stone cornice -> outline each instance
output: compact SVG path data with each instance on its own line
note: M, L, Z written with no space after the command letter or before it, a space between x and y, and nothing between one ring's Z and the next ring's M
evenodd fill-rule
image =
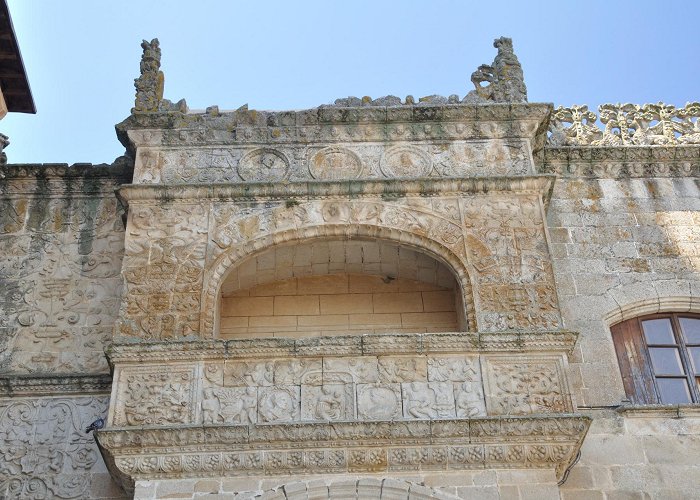
M555 177L547 175L538 176L471 178L454 178L438 179L426 178L411 180L370 180L263 183L192 185L126 185L121 187L118 192L121 199L125 201L149 201L214 199L223 201L234 200L294 200L299 199L379 197L389 200L409 195L434 196L501 192L534 193L542 195L548 200Z
M123 182L132 175L133 167L131 160L126 159L110 164L77 163L70 165L66 163L43 163L11 164L0 166L0 179L26 179L79 178L114 178Z
M598 178L625 178L670 177L700 177L700 145L675 145L666 146L568 147L546 147L544 151L543 164L540 171L565 177Z
M344 422L253 425L184 426L169 428L111 428L98 431L97 438L105 460L114 475L129 489L135 480L175 478L184 476L265 475L305 473L335 473L478 469L483 468L552 468L560 478L575 457L592 421L581 415L563 414L555 416L499 417L447 420Z
M110 165L104 164L95 165L89 164L11 164L0 167L0 188L6 198L20 197L22 198L33 197L51 198L56 197L77 199L81 198L107 195L112 196L116 187L122 184L131 182L133 178L133 163L126 159Z
M381 130L376 130L377 126L396 124L408 126L406 139L415 139L417 134L424 138L449 137L453 135L439 125L456 123L473 124L477 123L531 121L538 122L529 130L525 131L526 135L536 134L544 142L546 128L553 106L549 104L515 103L496 104L468 104L373 106L354 107L326 106L300 111L261 111L244 108L235 111L218 113L136 113L115 126L120 140L128 149L144 146L181 145L216 145L238 143L257 143L312 142L324 136L323 128L329 129L329 138L343 136L341 128L357 129L367 126L376 127L371 139L378 140L396 140L395 131L385 127ZM462 137L465 133L472 138L492 138L491 130L487 127L472 126L454 131ZM500 137L523 137L523 129L506 127L499 130ZM364 133L350 135L349 140L366 141L369 137ZM425 124L438 124L426 130ZM416 124L421 130L412 130ZM131 131L146 131L137 133Z
M80 395L89 394L110 394L112 380L110 374L66 375L47 375L37 376L19 375L6 375L0 376L0 396L4 397L11 396L50 396L70 394Z
M208 340L116 343L106 352L111 365L126 363L187 361L275 357L363 356L432 354L447 353L462 354L472 352L484 353L496 352L549 351L572 352L578 333L563 330L550 332L446 333L403 334L370 334L358 336L312 337L299 339L277 338L226 340Z

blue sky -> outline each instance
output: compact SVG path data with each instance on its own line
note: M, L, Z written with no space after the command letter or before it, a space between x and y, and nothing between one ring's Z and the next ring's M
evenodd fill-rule
M700 36L697 28L700 17L700 2L694 1L476 1L433 0L427 1L283 1L261 0L246 2L204 0L188 1L7 0L38 110L37 115L10 114L0 124L0 131L10 136L11 144L6 150L10 162L110 162L123 152L112 127L128 115L134 99L133 79L138 76L141 39L159 37L163 54L162 69L165 74L165 97L175 101L184 97L193 110L216 104L223 109L234 109L246 103L254 109L302 109L333 102L337 97L358 96L457 94L463 96L472 88L469 78L478 65L494 60L493 38L503 35L513 37L515 50L523 66L530 101L568 105L585 102L594 108L604 102L666 102L681 106L700 97Z

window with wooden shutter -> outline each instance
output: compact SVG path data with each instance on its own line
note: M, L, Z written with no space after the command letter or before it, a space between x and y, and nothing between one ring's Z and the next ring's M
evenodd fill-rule
M634 404L677 404L700 403L700 315L673 313L639 317L614 325L611 329L625 389L628 397Z

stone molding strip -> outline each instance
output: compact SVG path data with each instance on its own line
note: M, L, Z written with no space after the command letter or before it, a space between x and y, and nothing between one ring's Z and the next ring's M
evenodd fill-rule
M310 473L336 473L481 469L486 468L553 468L559 478L576 456L592 420L586 416L568 414L555 416L504 417L454 420L392 421L318 423L283 425L252 425L184 426L166 429L138 428L114 428L97 431L97 439L106 462L114 476L130 491L135 480L162 479L184 477L205 477L255 475L284 475Z
M453 194L484 194L494 192L542 193L548 199L556 177L549 175L537 176L473 178L462 178L403 180L361 180L276 183L213 184L208 186L196 185L124 185L118 191L118 196L126 202L133 201L149 201L213 199L222 201L262 199L277 200L339 198L381 197L388 200L408 195L433 196L441 196Z
M700 177L700 146L682 146L637 146L615 147L575 147L545 148L541 172L566 177L597 178L626 178L671 177Z
M18 374L0 376L0 397L41 396L51 396L69 394L83 395L88 394L110 394L112 379L110 374L62 375L31 376Z
M66 163L54 163L8 164L0 167L0 179L9 179L22 178L37 179L60 178L114 178L118 179L127 178L131 176L133 169L133 161L123 156L123 160L119 159L112 164L103 164L77 163L70 165Z
M629 404L618 407L616 411L622 414L626 417L653 418L676 418L691 417L695 418L700 417L700 406L691 404L683 405L633 405Z
M313 337L299 339L281 338L226 340L208 340L114 343L106 352L111 365L127 363L190 361L272 357L360 356L390 355L403 354L407 355L447 353L463 354L471 352L485 353L490 352L555 351L571 352L578 336L576 332L562 330L546 332L520 332L474 333L470 332L407 334L369 334L357 336Z

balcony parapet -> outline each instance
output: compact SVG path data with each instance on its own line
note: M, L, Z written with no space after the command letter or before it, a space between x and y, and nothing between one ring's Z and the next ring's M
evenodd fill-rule
M567 378L567 362L578 335L569 331L532 332L392 334L332 337L124 343L113 346L108 354L114 370L110 413L99 441L114 472L128 487L134 480L179 477L185 473L197 476L289 474L293 473L416 470L454 470L490 467L553 468L560 474L573 459L588 428L588 419L578 416Z

